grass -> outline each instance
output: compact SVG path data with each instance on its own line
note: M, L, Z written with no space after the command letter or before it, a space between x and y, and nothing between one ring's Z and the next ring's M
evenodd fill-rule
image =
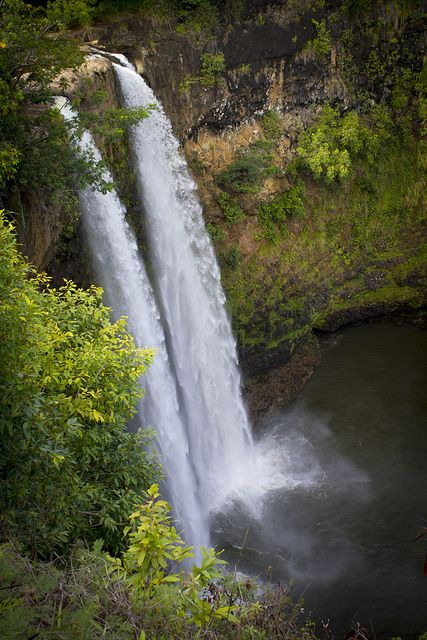
M24 557L10 545L0 545L0 636L5 640L17 640L21 638L39 638L43 640L102 640L127 640L155 638L179 638L183 640L195 640L204 637L216 640L265 639L275 637L285 637L289 640L316 640L314 624L303 615L302 601L293 601L289 587L261 586L256 580L246 577L242 581L232 572L221 574L203 590L213 597L209 612L220 596L227 602L239 604L229 605L232 610L238 609L238 617L213 620L201 629L184 616L177 613L176 601L182 597L176 585L165 584L158 587L154 595L138 594L125 579L112 575L111 567L102 552L76 548L66 563L63 558L54 563L36 562Z

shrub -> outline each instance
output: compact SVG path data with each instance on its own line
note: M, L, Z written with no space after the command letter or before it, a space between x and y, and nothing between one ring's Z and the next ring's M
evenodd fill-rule
M265 136L268 140L276 141L280 138L282 131L280 119L279 114L275 111L272 110L267 112L262 116L261 121L262 128Z
M212 223L208 222L206 225L206 228L209 234L213 241L220 241L224 239L225 238L225 234L223 229L219 225Z
M223 53L214 54L208 53L204 53L201 57L201 66L199 79L202 86L207 87L213 86L217 84L221 75L225 70L225 59Z
M373 164L379 142L378 135L362 123L360 116L354 110L342 116L330 106L326 106L323 110L318 122L312 127L302 134L299 141L297 151L299 155L316 178L324 178L329 184L335 180L342 180L349 176L352 164L352 159L364 154L369 164Z
M240 21L243 11L245 7L245 0L225 0L222 8L225 21L229 24L237 23Z
M107 638L118 640L161 638L199 639L206 636L213 640L257 640L280 637L289 640L315 640L313 625L301 613L302 602L292 602L288 588L266 589L250 578L239 579L231 572L224 573L221 569L225 563L214 549L201 549L201 560L188 571L178 571L183 559L191 555L191 549L184 545L169 516L169 505L160 498L154 485L145 495L145 500L132 515L126 543L127 547L121 557L112 557L102 551L102 541L96 541L91 552L85 549L74 550L68 565L36 562L23 557L7 544L0 547L0 636L6 640L17 638L49 638L101 640Z
M316 59L323 59L331 50L331 42L330 33L326 27L326 24L324 19L320 21L313 19L312 22L316 31L315 37L307 41L302 50L298 56L301 59L305 62Z
M239 204L233 197L226 193L222 192L218 196L217 201L224 215L225 220L227 225L231 226L238 222L245 220L245 213L241 208Z
M249 63L243 63L238 67L237 71L241 76L245 76L250 74L252 70L252 65Z
M217 8L213 6L208 0L202 0L201 2L187 3L187 7L178 9L178 17L180 21L176 28L178 33L183 33L195 36L197 41L201 43L207 42L211 39L211 35L219 25L219 17Z
M182 94L188 94L188 93L192 86L198 82L199 78L195 76L190 75L186 75L181 81L179 87L179 93Z
M93 5L95 4L95 0L56 0L48 2L48 17L61 28L71 28L81 26L85 27L91 24L93 17Z
M142 449L148 440L148 432L128 433L125 425L134 413L136 402L142 395L139 379L154 356L150 350L137 349L122 319L115 323L110 322L109 309L101 305L102 290L94 288L84 292L69 282L57 290L50 288L47 277L36 274L18 254L11 228L0 214L0 433L2 441L0 456L0 476L3 488L0 498L2 530L10 533L33 553L45 556L61 552L80 537L90 541L102 536L111 550L121 547L123 523L137 496L159 474L155 461Z
M221 75L225 70L225 61L223 53L217 54L204 53L201 57L201 67L199 76L186 75L180 83L179 90L179 94L188 94L189 91L192 85L199 82L204 87L211 87L216 85L219 81Z
M234 271L240 266L241 260L241 255L239 247L237 244L233 244L230 249L228 254L226 258L226 265L230 270Z
M295 217L304 215L305 211L304 204L302 187L298 185L290 188L287 192L267 203L262 203L259 210L258 219L265 232L265 236L271 243L278 239L280 233L284 233L286 219L289 217Z
M255 193L259 192L261 184L267 176L272 175L276 172L276 168L272 163L271 146L271 142L265 141L258 141L243 152L229 165L218 176L217 180L219 185L237 193Z

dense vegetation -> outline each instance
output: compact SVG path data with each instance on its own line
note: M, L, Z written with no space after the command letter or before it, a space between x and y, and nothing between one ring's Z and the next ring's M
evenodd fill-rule
M80 114L80 122L65 122L54 105L54 96L66 88L67 82L63 72L77 69L83 62L85 54L81 49L79 40L66 35L62 30L70 12L83 22L90 6L82 1L68 3L57 0L48 3L47 7L33 6L20 0L2 0L0 7L0 205L14 212L15 218L25 217L25 201L31 195L47 204L60 204L69 223L75 219L77 212L76 186L91 184L103 190L111 188L103 176L104 163L95 161L89 151L76 153L83 127L89 125L101 135L116 136L124 134L124 124L147 116L147 110L108 109L96 120L88 114Z
M68 563L46 564L24 558L10 545L0 546L0 574L3 580L0 595L0 635L7 640L35 637L43 639L91 640L104 638L114 640L181 640L194 638L258 640L280 637L290 640L315 640L313 624L304 620L301 603L294 604L286 588L267 588L261 597L257 583L248 578L242 579L220 572L219 566L225 564L213 550L201 549L202 561L184 573L179 564L193 555L191 548L186 547L170 521L168 504L160 499L154 484L145 496L145 500L130 517L130 524L125 530L125 552L114 558L102 551L102 541L96 542L92 551L76 547L68 557Z
M0 196L13 214L0 216L0 477L2 482L0 532L5 545L0 548L0 636L6 638L139 638L227 638L259 640L275 637L308 640L314 637L313 626L301 618L301 606L293 604L286 588L268 588L261 594L258 583L219 571L222 561L213 550L203 550L201 564L185 572L191 554L168 516L169 507L160 497L155 484L162 474L150 447L150 432L129 433L125 427L141 395L140 378L153 357L151 351L136 349L123 320L112 324L99 289L82 290L70 282L56 290L18 255L10 217L24 211L23 198L35 191L44 202L60 201L75 213L75 185L93 184L105 190L101 166L87 156L77 156L65 142L71 137L77 145L81 128L71 129L52 106L52 81L84 60L78 41L62 30L110 19L118 11L135 11L161 23L173 18L178 33L196 33L239 22L246 8L244 0L99 0L57 0L27 4L19 0L0 0ZM325 104L297 139L294 162L284 164L278 155L283 121L273 108L260 117L261 139L246 146L215 177L215 200L222 218L208 227L220 251L225 280L241 346L274 349L286 341L292 347L335 312L345 311L355 300L361 305L387 300L418 304L408 274L416 272L425 256L414 250L425 221L425 154L419 138L426 133L426 67L415 69L392 52L380 58L373 44L364 69L374 85L385 72L390 89L385 98L377 99L373 90L354 99L351 108L341 109L340 104ZM197 82L204 89L219 88L227 71L223 52L204 51L200 56L200 72L183 80L181 97ZM298 54L303 63L326 65L333 43L331 20L314 20L314 34ZM123 134L123 124L144 117L145 111L126 113L121 110L86 119L103 137ZM257 205L250 227L256 249L249 259L242 255L237 236L248 222L248 197ZM346 0L340 8L351 18L384 4L377 0ZM377 276L377 263L388 267L379 290L366 289L365 279ZM286 181L286 188L266 198L262 190L269 179ZM350 29L340 43L350 52L354 33ZM396 2L400 18L414 2ZM307 280L315 284L317 298L307 296ZM350 76L354 68L347 54L346 70Z
M158 474L155 462L141 447L148 440L145 433L132 434L125 431L126 422L134 412L137 399L142 395L139 380L152 358L151 351L136 349L123 320L111 324L108 308L102 306L100 289L78 290L70 281L58 290L51 289L45 276L37 275L23 260L17 251L11 228L0 216L0 419L2 446L0 458L0 471L3 488L0 500L2 534L12 536L34 555L48 557L64 551L79 538L89 542L101 537L112 551L120 548L123 525L138 495Z

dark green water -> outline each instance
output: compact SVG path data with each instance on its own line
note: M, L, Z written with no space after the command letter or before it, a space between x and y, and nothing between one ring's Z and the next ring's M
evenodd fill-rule
M427 539L414 543L414 536L427 522L427 332L408 326L400 327L387 324L370 324L344 330L333 339L324 354L322 365L290 408L264 425L262 441L285 452L288 463L289 485L268 493L255 516L245 504L236 501L231 509L218 516L214 524L217 545L226 549L227 558L241 571L286 582L291 576L296 579L295 595L304 592L305 608L317 620L329 618L338 638L357 620L376 637L404 636L413 637L427 631L427 576L423 576L424 557L427 553Z

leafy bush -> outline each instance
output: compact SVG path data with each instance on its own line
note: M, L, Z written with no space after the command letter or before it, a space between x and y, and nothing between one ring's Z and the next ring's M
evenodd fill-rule
M201 57L201 64L199 80L203 87L211 87L218 83L220 76L225 70L225 59L223 53L214 54L208 53L204 53Z
M205 87L210 87L214 86L218 83L220 76L225 70L225 61L223 53L217 54L204 53L201 57L201 67L199 76L186 75L180 83L179 90L180 94L187 94L193 84L199 83Z
M152 595L160 584L178 582L179 576L168 571L170 563L177 564L182 563L186 558L193 557L192 548L187 547L171 522L170 507L166 501L160 499L157 485L152 485L145 495L146 499L144 503L137 506L137 510L132 513L129 519L131 524L124 529L124 534L128 539L129 546L120 558L111 558L116 574L127 580L133 589L138 593Z
M287 192L268 203L262 203L259 210L258 219L265 232L265 236L271 243L278 239L280 233L284 233L286 219L289 217L295 217L302 216L305 212L302 187L298 185L290 188Z
M235 271L239 266L241 262L241 255L239 247L235 242L231 247L226 258L226 265L230 270Z
M81 26L87 26L91 24L93 17L93 5L95 4L95 0L56 0L48 2L48 9L47 13L50 20L52 20L54 24L61 28L71 28Z
M261 184L267 176L272 175L276 172L276 168L272 163L271 146L271 142L265 141L258 141L237 156L237 158L220 173L217 178L218 184L223 187L237 193L255 193L259 192Z
M35 273L18 254L11 228L0 214L0 430L2 445L0 456L0 475L3 487L0 499L2 532L7 531L34 553L46 556L62 550L79 538L90 541L102 536L110 549L117 550L120 546L124 522L137 496L158 473L156 462L141 448L147 443L148 433L131 434L126 431L126 423L135 411L135 404L142 394L139 379L154 356L151 351L136 348L123 319L111 324L108 308L102 306L100 289L79 290L70 281L58 290L50 288L47 277Z
M316 33L313 39L307 41L298 57L302 59L305 62L316 59L323 59L331 50L331 40L330 33L326 27L325 19L318 21L312 18L312 22L315 28Z
M238 202L231 196L226 193L222 192L217 196L218 203L224 215L225 220L227 225L231 226L238 222L245 220L245 213L241 208Z
M222 576L216 566L225 564L214 550L201 548L202 562L201 566L194 565L186 576L171 572L170 567L178 565L193 555L192 547L187 547L171 521L169 504L160 498L157 485L153 485L145 495L146 499L130 517L131 524L123 532L128 536L129 546L120 558L111 558L111 563L117 576L126 582L130 587L131 592L143 598L154 598L160 585L178 583L180 587L180 596L176 601L176 610L179 616L199 627L206 626L213 619L233 619L232 612L236 607L232 606L219 607L218 602L212 603L203 596L203 590L208 589L208 585Z
M265 136L268 140L276 141L280 138L282 131L280 119L279 114L275 111L272 110L267 112L262 116L261 121L262 128Z
M252 70L252 65L249 63L244 63L240 65L237 70L238 74L242 76L245 76L250 74Z
M76 206L73 188L73 178L81 185L91 184L103 189L109 188L103 177L103 165L95 160L90 153L82 153L78 158L66 141L70 136L75 138L78 134L52 107L52 98L59 90L54 88L54 82L65 69L77 69L84 59L84 54L79 48L78 40L59 31L64 27L89 22L92 2L55 0L50 1L47 8L35 7L20 0L5 0L2 4L0 15L0 194L7 203L12 193L16 196L21 192L35 191L46 202L57 200L70 211L74 211ZM138 110L110 109L96 121L97 131L100 135L116 136L123 133L125 124L134 122L148 114ZM82 125L95 124L94 117L87 116ZM60 80L59 84L66 87L66 80Z
M374 162L375 156L379 143L378 135L362 123L361 117L354 110L342 116L328 104L323 110L318 122L300 136L297 151L300 156L316 178L324 178L329 184L335 180L342 180L349 176L354 158L363 155L370 165Z
M190 75L186 75L180 83L179 88L179 93L182 94L188 94L189 91L193 84L195 84L199 82L199 78L195 76Z
M62 144L56 144L59 136L57 118L39 105L47 105L52 94L51 82L64 68L75 68L83 62L84 56L79 50L77 42L51 33L57 23L50 20L43 10L33 7L22 0L6 0L2 3L0 19L0 189L4 193L17 183L25 188L42 186L56 173L62 174L62 168L69 159L68 152L64 152L65 127L61 122ZM39 109L24 108L29 104L37 104ZM53 1L49 7L52 12L57 5Z
M219 225L212 223L208 222L206 225L206 228L212 240L216 241L220 241L224 239L225 238L225 234L223 229Z

